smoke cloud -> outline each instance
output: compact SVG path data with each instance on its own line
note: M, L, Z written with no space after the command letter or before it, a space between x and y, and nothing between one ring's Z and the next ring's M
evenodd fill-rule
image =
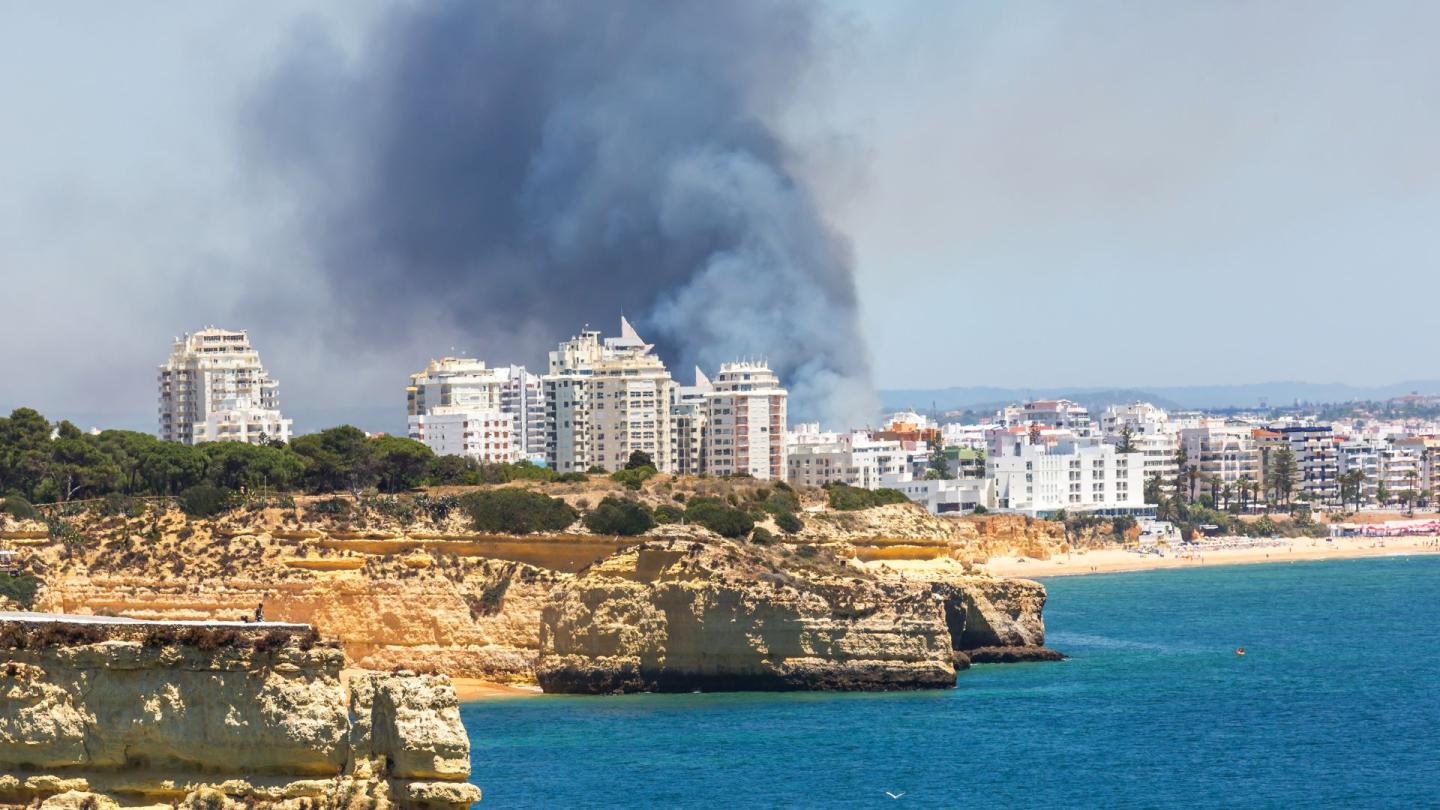
M613 331L617 315L626 313L687 382L690 363L710 369L736 358L767 359L791 388L793 415L846 425L870 422L876 405L858 311L849 244L826 225L814 195L795 169L797 154L774 126L816 54L820 22L808 2L562 2L415 3L385 19L358 53L347 57L316 36L304 37L248 109L247 132L261 166L297 200L299 220L350 334L376 345L457 328L479 342L470 350L493 362L539 359L551 345L589 323Z

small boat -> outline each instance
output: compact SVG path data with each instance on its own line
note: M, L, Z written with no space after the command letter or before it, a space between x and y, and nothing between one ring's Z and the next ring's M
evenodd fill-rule
M1244 647L1237 647L1234 653L1238 656L1245 656L1246 652Z

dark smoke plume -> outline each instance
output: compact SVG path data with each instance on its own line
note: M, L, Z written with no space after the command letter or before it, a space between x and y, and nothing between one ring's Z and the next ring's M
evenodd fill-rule
M811 193L793 170L793 154L771 125L812 58L817 21L808 3L734 1L430 2L407 5L384 21L352 63L317 41L306 42L264 88L247 124L266 171L299 196L306 233L355 334L392 342L426 326L406 312L435 310L482 341L480 356L493 362L536 358L546 346L516 346L516 335L567 338L587 322L613 332L618 313L628 314L686 382L692 362L712 370L721 362L744 357L768 359L792 390L794 415L848 423L868 422L874 406L848 245L824 224Z

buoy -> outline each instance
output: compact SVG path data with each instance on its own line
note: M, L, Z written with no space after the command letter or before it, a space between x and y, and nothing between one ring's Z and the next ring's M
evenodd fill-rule
M1245 656L1246 652L1244 647L1237 647L1234 653L1238 656Z

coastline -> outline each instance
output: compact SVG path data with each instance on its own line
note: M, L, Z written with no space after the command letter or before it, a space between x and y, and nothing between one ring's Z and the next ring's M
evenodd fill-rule
M1056 556L1046 560L1009 556L992 558L980 567L988 573L1005 577L1039 578L1196 567L1425 554L1440 554L1440 538L1432 537L1373 538L1349 537L1333 539L1297 538L1290 545L1267 548L1233 549L1207 551L1198 559L1139 554L1119 548L1084 550Z

